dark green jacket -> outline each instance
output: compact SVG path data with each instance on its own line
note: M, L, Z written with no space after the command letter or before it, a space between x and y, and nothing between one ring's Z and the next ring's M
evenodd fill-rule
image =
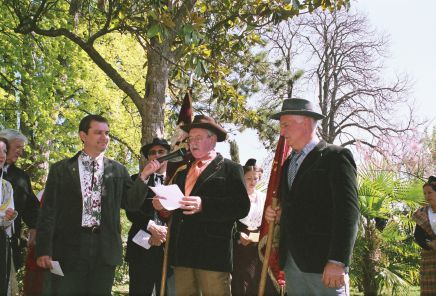
M38 220L36 249L38 257L46 255L52 256L53 260L59 260L62 270L68 270L76 264L80 254L80 240L82 216L82 198L78 162L79 152L74 157L57 162L51 167L43 196L42 208ZM122 253L120 215L120 208L125 208L133 210L138 209L143 202L147 192L147 186L138 178L134 183L131 179L126 168L118 162L105 158L104 159L103 190L101 204L101 258L103 262L113 266L122 263Z
M348 266L349 264L357 232L357 226L359 214L356 178L356 167L352 154L349 150L321 141L304 159L289 190L287 180L287 172L289 164L289 159L285 161L280 186L280 194L282 213L280 224L280 264L283 268L289 251L301 271L312 273L322 273L325 265L330 259L341 262Z
M184 215L181 210L176 210L172 216L170 250L170 264L176 266L187 267L214 271L227 272L232 271L232 248L233 244L232 233L233 226L235 221L244 217L249 213L250 203L244 182L242 167L218 154L216 158L208 165L199 177L191 192L190 196L199 196L202 201L202 211L193 215ZM186 177L189 167L179 172L175 177L175 182L184 193Z

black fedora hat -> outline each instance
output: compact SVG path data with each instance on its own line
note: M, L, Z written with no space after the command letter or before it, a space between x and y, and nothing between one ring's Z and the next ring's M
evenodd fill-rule
M315 111L311 102L307 100L298 98L293 98L289 99L285 99L282 106L282 110L277 113L272 115L271 118L274 119L279 120L282 115L302 115L311 117L317 120L323 119L325 116L322 114Z
M156 146L158 145L163 147L167 150L169 151L170 149L170 144L164 139L157 138L153 138L152 142L144 145L140 150L140 151L144 157L148 158L148 152L151 147Z
M188 132L193 128L199 128L206 129L211 131L215 134L217 135L217 141L220 142L225 141L227 137L227 131L222 127L212 118L208 116L204 115L196 115L193 120L192 124L182 125L180 128L185 131Z

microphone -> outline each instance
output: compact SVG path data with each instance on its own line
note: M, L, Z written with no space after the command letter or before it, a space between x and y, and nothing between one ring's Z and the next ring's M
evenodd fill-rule
M155 160L157 160L162 163L162 162L167 160L170 162L178 162L182 161L186 153L187 152L185 148L181 148L177 150L166 155L160 157Z

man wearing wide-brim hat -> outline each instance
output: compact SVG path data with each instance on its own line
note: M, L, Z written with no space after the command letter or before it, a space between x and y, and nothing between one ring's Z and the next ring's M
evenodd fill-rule
M126 210L127 217L132 224L128 234L126 253L125 259L129 266L129 295L152 295L155 290L157 296L160 292L164 251L163 244L166 239L167 228L155 209L152 204L152 199L155 195L152 190L148 190L146 198L138 211L133 211ZM170 144L164 139L155 137L152 141L142 146L140 152L148 162L153 161L160 157L167 155L170 150ZM158 186L164 184L166 173L167 160L159 164L161 166L145 180L146 184L150 187ZM138 245L135 241L134 237L142 234L149 236L149 240L144 242L143 246ZM138 173L132 176L133 181L137 178Z
M197 115L191 124L180 127L189 133L189 148L194 160L188 164L187 168L178 172L173 179L183 192L185 196L182 200L180 209L174 210L171 227L171 239L169 253L170 263L174 268L177 295L231 295L230 282L230 273L232 269L232 230L235 221L244 217L248 214L250 204L243 178L243 172L241 166L225 158L215 151L216 142L224 141L228 134L213 118L203 115ZM163 208L157 198L153 203L158 210Z
M280 265L285 271L288 296L295 295L349 295L349 286L348 269L357 232L357 225L359 214L356 179L356 166L351 152L347 149L320 141L316 134L317 121L323 119L324 115L314 110L311 102L303 99L286 99L283 103L282 110L270 117L280 121L280 135L284 137L292 152L283 165L279 191L281 207L275 210L270 207L266 209L265 217L268 222L280 222Z

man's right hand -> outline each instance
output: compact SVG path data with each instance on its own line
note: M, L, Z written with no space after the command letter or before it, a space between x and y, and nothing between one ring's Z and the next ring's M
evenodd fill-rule
M52 269L52 263L51 265L52 257L50 256L41 256L37 258L37 265L42 268L48 269Z
M281 214L281 210L278 206L274 209L273 210L271 206L268 206L265 211L265 218L268 223L274 222L279 223Z
M152 160L146 164L140 174L140 178L145 182L149 177L149 176L155 172L160 168L162 164L157 160Z

